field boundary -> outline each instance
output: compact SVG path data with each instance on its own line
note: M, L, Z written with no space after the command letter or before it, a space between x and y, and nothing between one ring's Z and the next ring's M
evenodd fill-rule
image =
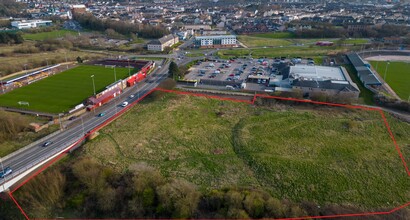
M291 101L303 103L309 103L313 104L352 109L359 109L369 111L377 111L380 115L399 156L408 176L410 177L410 171L403 155L397 143L386 117L383 110L380 108L345 104L324 102L301 99L274 96L259 94L255 94L251 101L213 95L209 95L200 93L172 90L158 88L154 88L144 95L108 119L103 123L83 136L81 139L76 142L68 149L64 152L60 153L56 158L49 162L26 180L10 192L8 194L12 200L21 212L24 217L28 220L30 219L18 202L13 196L13 193L43 171L53 164L66 154L70 152L71 149L78 147L77 145L82 143L88 136L103 128L119 117L152 93L156 91L181 95L187 95L191 96L202 97L224 101L229 101L254 105L257 98L274 99L276 100ZM291 220L314 219L325 219L345 217L359 217L379 215L386 215L391 214L410 205L410 201L400 206L387 211L340 214L321 216L306 216L290 218L279 218L276 220Z

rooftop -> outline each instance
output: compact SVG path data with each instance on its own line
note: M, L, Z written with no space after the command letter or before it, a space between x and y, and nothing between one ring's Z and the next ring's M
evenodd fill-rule
M337 67L314 66L304 65L296 65L290 67L289 77L293 77L295 79L301 78L311 80L323 81L327 80L331 80L346 81L346 79L341 69Z

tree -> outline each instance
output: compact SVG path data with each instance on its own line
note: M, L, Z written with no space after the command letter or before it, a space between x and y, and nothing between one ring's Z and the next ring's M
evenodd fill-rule
M173 78L175 80L178 76L179 78L180 71L178 65L174 62L173 61L170 63L169 70L169 77Z
M160 204L160 209L165 215L170 215L174 218L188 218L192 217L196 210L199 200L200 194L194 185L184 180L173 180L158 189L158 193Z
M82 58L78 56L76 59L78 63L83 63L83 62Z

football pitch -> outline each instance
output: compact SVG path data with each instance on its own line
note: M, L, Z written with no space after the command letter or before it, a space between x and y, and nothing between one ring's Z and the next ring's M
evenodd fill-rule
M103 91L106 86L114 82L114 69L101 66L82 65L77 67L49 77L26 86L19 88L0 96L0 106L5 107L21 108L23 109L51 113L61 113L66 112L73 108L77 105L82 103L84 100L93 95L93 82L91 76L94 75L94 78L96 93ZM117 80L126 78L129 75L128 68L120 68L116 67L116 76ZM25 105L21 106L17 103L21 101L28 102L29 106ZM131 69L131 73L133 73L134 69Z
M410 99L410 85L409 87L410 79L410 63L402 62L389 62L386 73L386 66L388 62L384 61L369 61L373 67L379 74L383 79L385 76L385 80L389 85L401 99L406 100Z

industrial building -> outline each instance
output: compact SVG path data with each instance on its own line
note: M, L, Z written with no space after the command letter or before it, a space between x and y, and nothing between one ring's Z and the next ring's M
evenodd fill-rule
M293 90L300 89L304 94L304 96L308 96L313 93L322 92L328 95L339 95L343 94L354 98L358 98L360 91L358 87L350 78L345 68L341 67L328 67L322 66L300 65L296 65L294 66L290 66L289 73L289 81L291 86Z
M196 47L205 48L217 48L232 47L236 47L237 45L237 37L234 35L219 35L217 36L201 36L195 37L195 41L194 44Z
M150 51L165 51L163 50L167 47L170 47L175 44L179 42L179 38L177 35L169 34L157 40L153 40L148 43L147 45L147 49Z
M45 27L53 25L51 20L21 20L19 21L13 21L11 22L11 26L18 29L27 29L41 27Z
M358 54L356 53L351 53L347 55L347 57L354 67L357 72L357 74L362 83L366 86L378 86L382 85L381 81L378 78L370 68L370 64L367 62L362 60Z

